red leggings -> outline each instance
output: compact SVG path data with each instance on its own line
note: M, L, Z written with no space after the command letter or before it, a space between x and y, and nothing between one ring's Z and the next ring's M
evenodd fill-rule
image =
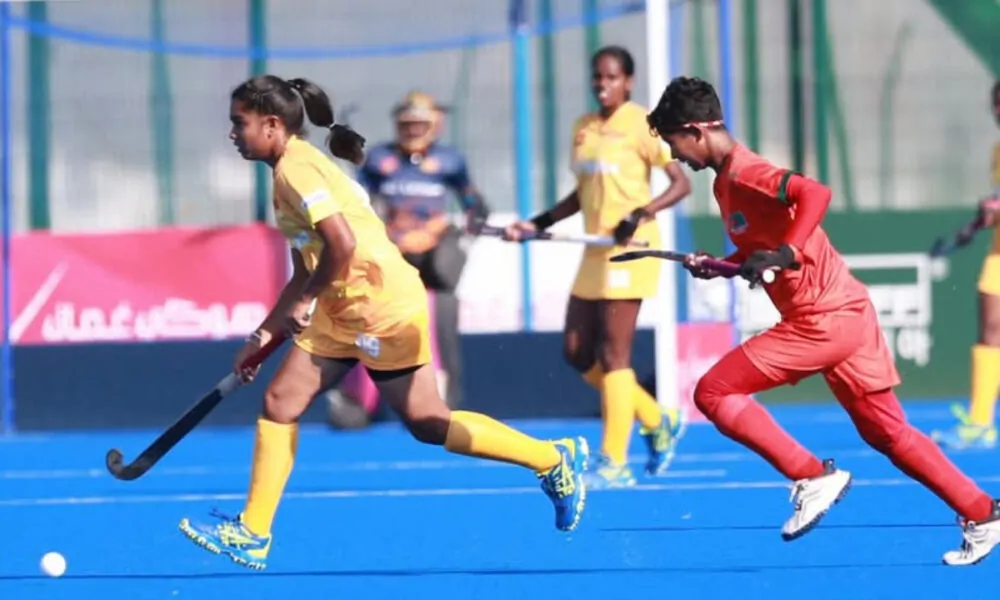
M965 519L983 521L992 514L992 499L957 468L929 438L907 423L902 407L891 389L857 396L846 385L830 382L831 391L848 413L863 440L888 458L899 469L928 488ZM695 389L694 400L699 409L723 434L749 448L766 460L789 479L796 480L819 476L824 472L821 461L797 442L777 424L765 409L748 395L777 387L786 382L773 380L760 371L750 360L742 348L736 348L725 356L702 377Z

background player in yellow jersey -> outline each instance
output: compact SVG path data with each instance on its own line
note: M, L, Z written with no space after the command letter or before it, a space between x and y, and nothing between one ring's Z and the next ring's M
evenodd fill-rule
M953 430L932 432L932 437L942 445L955 448L980 447L995 447L997 443L997 430L995 422L995 409L1000 386L1000 229L997 224L1000 213L1000 141L994 147L992 162L992 183L994 187L993 197L985 200L980 204L980 214L985 226L994 228L991 247L983 265L978 283L979 301L979 335L971 354L972 363L971 372L970 408L954 407L959 423ZM991 102L994 119L1000 125L1000 81L996 81L991 91Z
M632 239L648 241L653 249L660 246L660 233L654 214L679 202L690 190L690 183L679 164L673 161L666 145L650 133L645 119L646 109L630 100L635 64L626 48L608 45L592 56L592 90L600 106L599 111L582 117L574 124L571 159L577 187L555 207L527 222L516 223L507 230L507 239L520 239L522 233L542 229L582 211L586 233L613 235L620 243ZM610 257L624 249L587 247L568 303L564 333L565 358L602 397L603 438L601 458L586 485L596 487L627 487L637 483L626 461L635 418L639 419L650 454L646 472L659 475L668 467L684 423L677 409L662 411L654 398L640 386L631 367L631 351L641 302L657 293L661 265L658 261L609 262ZM662 195L651 199L650 176L652 168L665 169L672 183Z
M328 144L333 155L359 164L363 158L364 138L345 126L334 124L334 114L326 93L305 79L284 80L269 74L248 80L231 92L231 138L244 159L264 162L273 168L275 213L279 227L290 243L294 272L270 313L237 356L237 365L283 329L297 335L264 394L262 413L258 420L249 494L244 509L237 517L216 516L218 520L202 524L183 519L179 527L189 538L208 550L229 555L236 564L263 569L270 547L273 520L296 454L298 420L317 393L332 387L359 361L368 369L382 397L398 414L417 441L444 446L450 452L513 463L535 471L556 509L556 527L564 531L576 527L586 496L581 474L586 467L587 447L582 437L551 442L536 440L483 415L464 411L450 411L439 395L431 360L427 296L417 271L405 261L370 205L366 192L320 150L303 139L305 115L316 125L330 129ZM306 316L314 298L320 303L311 321Z

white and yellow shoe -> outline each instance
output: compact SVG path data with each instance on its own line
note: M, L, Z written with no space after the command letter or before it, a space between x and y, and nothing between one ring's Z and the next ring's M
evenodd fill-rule
M977 448L986 449L991 449L996 447L998 439L998 432L995 425L986 426L973 423L968 412L964 406L956 404L951 407L952 412L959 422L954 428L947 430L933 430L930 435L931 439L940 446L948 449L961 450Z
M676 452L676 447L686 431L687 423L687 414L680 408L665 408L662 413L663 419L660 427L651 430L641 429L640 433L646 444L649 456L646 466L646 473L651 476L661 475L669 469Z

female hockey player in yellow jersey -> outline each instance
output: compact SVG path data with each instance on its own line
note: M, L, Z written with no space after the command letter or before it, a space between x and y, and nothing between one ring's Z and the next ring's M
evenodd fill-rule
M993 195L980 203L980 218L983 226L993 228L993 239L978 280L979 303L979 331L976 343L971 350L971 378L969 410L959 405L953 409L959 419L957 426L952 430L932 432L932 437L942 446L958 449L975 447L982 448L992 448L996 446L998 437L995 415L995 410L1000 388L1000 227L996 227L1000 219L1000 142L994 146L992 160L992 173ZM996 81L991 90L991 106L995 123L1000 124L1000 81Z
M293 464L297 445L297 422L317 393L334 387L358 361L368 369L383 399L393 408L416 440L445 447L447 451L521 465L537 474L543 490L555 505L557 529L572 530L577 524L586 499L582 478L589 452L582 437L551 442L534 439L481 414L449 410L439 395L431 358L427 294L416 270L405 261L370 205L367 193L328 157L304 139L304 119L329 130L328 146L333 155L357 164L363 159L364 138L349 128L335 123L331 103L323 90L305 79L286 80L267 74L242 83L231 93L231 138L244 159L264 162L273 169L275 219L292 247L293 274L270 313L237 356L237 365L283 330L296 335L293 343L266 389L257 426L250 487L244 510L236 517L198 524L184 518L179 527L190 539L212 552L226 554L236 563L255 569L264 569L272 538L272 522ZM319 307L310 320L307 311L316 298Z
M540 230L582 211L586 233L613 234L620 244L630 239L647 241L654 248L659 247L660 235L654 214L679 202L690 192L690 182L678 163L673 161L668 148L650 133L646 118L647 110L630 100L635 66L633 58L626 48L611 46L600 49L592 58L592 88L601 109L578 119L573 129L572 166L577 182L575 190L549 211L507 229L507 239L519 239L522 232ZM568 303L564 333L564 354L570 365L581 373L585 381L602 393L603 438L601 458L587 485L593 487L629 487L637 482L626 462L629 443L637 417L650 454L646 473L657 475L667 469L683 427L682 417L676 409L661 411L655 399L640 386L631 367L631 351L641 302L657 293L661 262L649 260L610 264L609 258L625 249L587 248ZM664 169L672 182L666 192L651 199L650 177L652 169Z

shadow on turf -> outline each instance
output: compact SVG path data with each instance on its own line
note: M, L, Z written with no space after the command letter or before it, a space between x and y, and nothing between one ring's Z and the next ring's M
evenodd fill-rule
M731 574L776 571L829 570L848 569L935 567L942 566L940 562L913 562L912 563L868 564L780 565L763 565L736 567L719 567L635 568L626 567L597 569L591 568L569 569L467 569L398 570L384 569L332 571L249 571L194 574L99 574L67 575L60 578L66 580L180 580L228 579L252 577L279 578L312 577L425 577L457 575L488 576L566 575L589 574L640 573L662 574L679 573ZM0 576L0 582L52 580L52 578L42 575L24 576Z
M724 531L777 531L778 527L773 524L767 525L726 526L721 525L646 527L635 527L601 528L602 532L673 532ZM947 524L941 523L937 524L824 524L819 527L823 530L861 530L884 529L923 529L956 528L955 523Z

